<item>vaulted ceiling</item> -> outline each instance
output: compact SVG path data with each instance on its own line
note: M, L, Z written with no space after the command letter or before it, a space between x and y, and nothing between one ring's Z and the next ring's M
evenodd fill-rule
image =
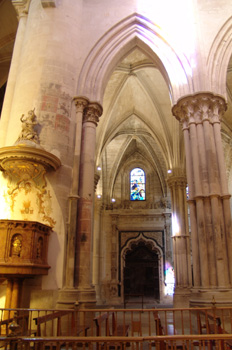
M147 163L156 170L162 180L166 175L168 168L184 167L184 151L182 134L179 122L172 116L170 99L167 85L160 71L146 54L136 47L132 52L128 53L115 69L108 83L104 96L103 107L104 111L97 128L97 146L96 159L98 165L104 160L107 164L107 168L114 178L126 160L131 159L136 154L140 154ZM0 0L0 88L6 83L9 71L18 22L15 10L10 0ZM223 132L232 136L232 58L228 67L227 81L228 108L222 123Z

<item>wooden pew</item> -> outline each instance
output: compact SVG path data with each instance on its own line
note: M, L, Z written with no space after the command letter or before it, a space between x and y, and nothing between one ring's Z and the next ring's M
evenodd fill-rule
M53 312L45 315L33 318L37 327L36 334L36 336L41 336L41 325L44 324L45 324L45 336L46 334L46 323L50 321L52 321L52 322L56 320L56 336L60 336L62 335L61 330L61 318L66 315L71 314L71 335L75 335L75 316L73 312L71 311L56 311L58 312ZM81 332L83 328L80 328L79 333ZM52 333L53 335L53 331L52 329Z
M210 311L198 310L197 317L198 330L199 334L228 334L228 332L222 328L220 316L218 316L214 313ZM222 347L223 350L225 343L227 348L232 349L232 340L228 339L226 340L221 341ZM212 349L214 345L214 342L211 342L210 347Z
M198 310L197 313L197 318L198 334L222 334L221 321L220 317L211 312L207 310Z
M129 329L129 325L125 325L125 324L121 325L117 325L117 324L114 311L109 311L102 314L94 318L94 320L96 327L96 335L99 336L128 336ZM115 343L110 344L110 348L115 348L120 347L120 344ZM104 348L104 344L102 344L103 349ZM99 350L99 346L98 344L98 348Z
M167 324L167 328L164 329L161 323L160 315L159 314L157 310L155 310L154 312L153 310L153 315L155 323L156 331L156 335L158 336L173 335L177 335L178 333L173 324ZM182 341L178 340L175 343L167 342L164 340L160 342L159 350L165 350L167 345L169 349L183 349L186 347L185 346Z

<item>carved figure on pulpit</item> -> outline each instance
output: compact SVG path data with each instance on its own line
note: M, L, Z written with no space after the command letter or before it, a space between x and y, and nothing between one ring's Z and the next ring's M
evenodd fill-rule
M21 132L17 141L22 140L27 140L32 141L37 143L39 142L38 137L38 135L34 128L37 124L35 120L36 120L36 116L34 112L35 109L29 111L27 116L26 116L23 114L20 119L22 123L22 128Z
M22 248L22 239L21 235L15 235L12 237L11 246L11 256L16 256L20 257L21 252Z

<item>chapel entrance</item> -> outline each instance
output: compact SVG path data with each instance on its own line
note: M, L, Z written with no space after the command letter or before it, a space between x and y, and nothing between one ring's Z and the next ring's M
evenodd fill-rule
M159 280L159 263L158 254L147 247L144 242L141 242L137 245L132 246L132 250L128 251L125 257L124 278L124 294L127 295L138 294L142 294L146 297L149 297L155 299L160 299Z

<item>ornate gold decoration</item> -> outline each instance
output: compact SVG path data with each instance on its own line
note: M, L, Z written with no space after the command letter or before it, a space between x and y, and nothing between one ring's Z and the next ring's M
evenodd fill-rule
M20 185L20 183L25 183L24 184L30 180L38 187L44 187L46 184L44 176L47 170L57 170L61 163L59 159L54 155L48 152L43 149L29 146L22 144L15 145L17 146L4 147L0 149L0 170L4 172L4 174L8 176L13 184L13 188L18 188ZM15 192L11 189L11 193Z
M22 236L19 234L17 234L12 237L11 248L11 256L16 256L20 257L20 255L22 248Z
M35 207L38 207L38 214L42 214L41 219L46 222L52 227L55 225L55 222L50 216L51 211L50 194L46 187L46 182L45 175L47 171L53 170L57 170L61 163L57 157L43 149L38 143L38 136L34 129L36 124L34 110L30 110L25 118L23 114L21 118L22 124L22 130L16 143L12 146L0 148L0 171L2 171L4 176L8 178L8 191L4 195L5 200L13 213L16 208L19 212L24 220L29 220L32 214L36 217ZM18 200L19 205L15 208L15 205Z

